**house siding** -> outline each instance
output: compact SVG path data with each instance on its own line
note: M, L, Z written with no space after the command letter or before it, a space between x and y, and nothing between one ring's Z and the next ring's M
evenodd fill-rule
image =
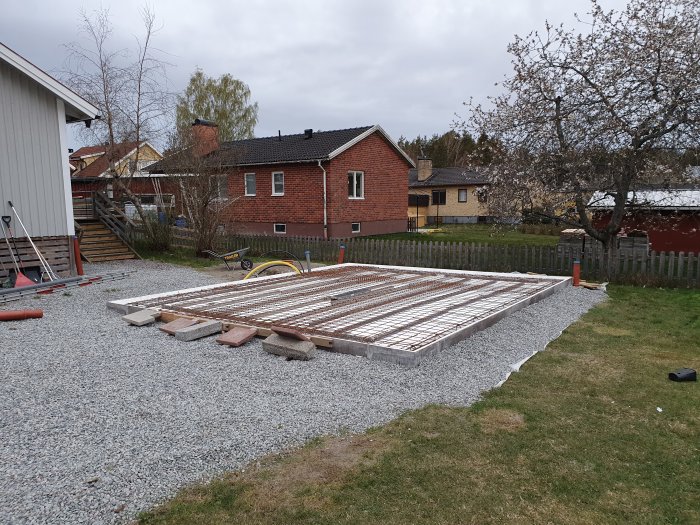
M17 70L0 61L0 153L0 210L3 215L13 215L7 203L10 199L21 214L22 221L32 237L65 236L72 234L68 221L63 174L64 152L61 146L59 126L65 126L65 121L61 121L55 95ZM14 224L16 233L20 236L21 230L18 224Z
M650 249L659 252L679 252L700 254L700 211L651 211L641 212L636 213L630 212L622 221L622 228L628 231L633 230L641 230L648 234ZM610 222L611 212L596 212L593 219L593 223L596 228L603 228Z
M473 219L475 223L479 217L488 215L487 203L480 203L475 192L483 185L467 185L455 187L438 187L410 188L408 193L416 195L426 195L430 197L431 204L426 207L419 207L419 215L424 215L430 217L439 216L445 219L458 219L456 218ZM446 190L446 203L439 206L432 204L432 191ZM468 189L467 202L459 202L458 198L460 189ZM416 206L408 207L408 216L416 216Z

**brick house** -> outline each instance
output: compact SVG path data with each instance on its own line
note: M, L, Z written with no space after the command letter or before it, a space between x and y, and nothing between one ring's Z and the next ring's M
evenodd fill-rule
M233 202L226 208L224 228L233 233L339 238L406 231L407 225L405 206L408 191L406 171L415 165L379 125L320 132L307 130L303 133L218 143L215 123L197 120L192 128L198 144L195 148L211 169L222 173L220 197ZM153 174L181 174L176 163L166 159L147 168Z
M421 227L427 224L437 224L441 223L454 224L475 223L488 218L488 209L486 205L488 181L486 177L475 172L460 167L438 168L433 168L431 159L425 158L418 158L418 168L409 170L408 177L409 194L408 201L408 217L417 217L417 226Z

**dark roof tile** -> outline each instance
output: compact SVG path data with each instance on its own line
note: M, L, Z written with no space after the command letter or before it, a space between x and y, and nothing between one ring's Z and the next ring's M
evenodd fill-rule
M465 168L453 167L448 168L433 168L431 176L424 181L418 181L418 169L409 169L409 188L422 187L432 187L455 186L471 184L488 184L488 179L486 176Z

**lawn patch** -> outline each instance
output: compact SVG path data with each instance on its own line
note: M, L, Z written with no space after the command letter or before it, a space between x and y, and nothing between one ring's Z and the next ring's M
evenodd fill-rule
M268 458L264 467L229 475L222 481L189 490L142 518L142 523L306 523L323 524L364 523L390 524L503 523L700 523L700 391L698 384L669 382L667 372L683 366L700 369L700 293L693 291L649 289L613 286L610 300L586 314L498 389L486 393L483 400L466 409L431 406L404 415L386 426L358 436L330 437L286 455Z

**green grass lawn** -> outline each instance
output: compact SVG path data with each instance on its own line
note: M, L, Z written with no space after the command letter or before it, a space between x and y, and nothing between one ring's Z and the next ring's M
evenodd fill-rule
M524 233L514 227L501 225L475 224L466 224L464 225L442 225L439 232L429 233L400 233L374 236L373 238L409 240L428 242L435 241L474 243L504 245L556 246L558 239L558 235Z
M219 260L213 259L200 258L195 256L194 249L188 249L184 248L172 247L166 250L154 250L149 248L144 244L140 244L135 247L137 252L143 259L164 262L182 266L186 266L197 269L215 266L223 263Z
M140 524L369 524L538 523L577 524L624 523L700 523L700 388L698 383L675 383L666 379L669 371L682 367L700 368L700 293L694 291L615 287L610 290L611 299L588 313L507 381L470 408L429 407L408 413L388 425L360 435L323 438L289 454L267 458L260 466L227 475L212 483L187 489L162 507L140 517Z

